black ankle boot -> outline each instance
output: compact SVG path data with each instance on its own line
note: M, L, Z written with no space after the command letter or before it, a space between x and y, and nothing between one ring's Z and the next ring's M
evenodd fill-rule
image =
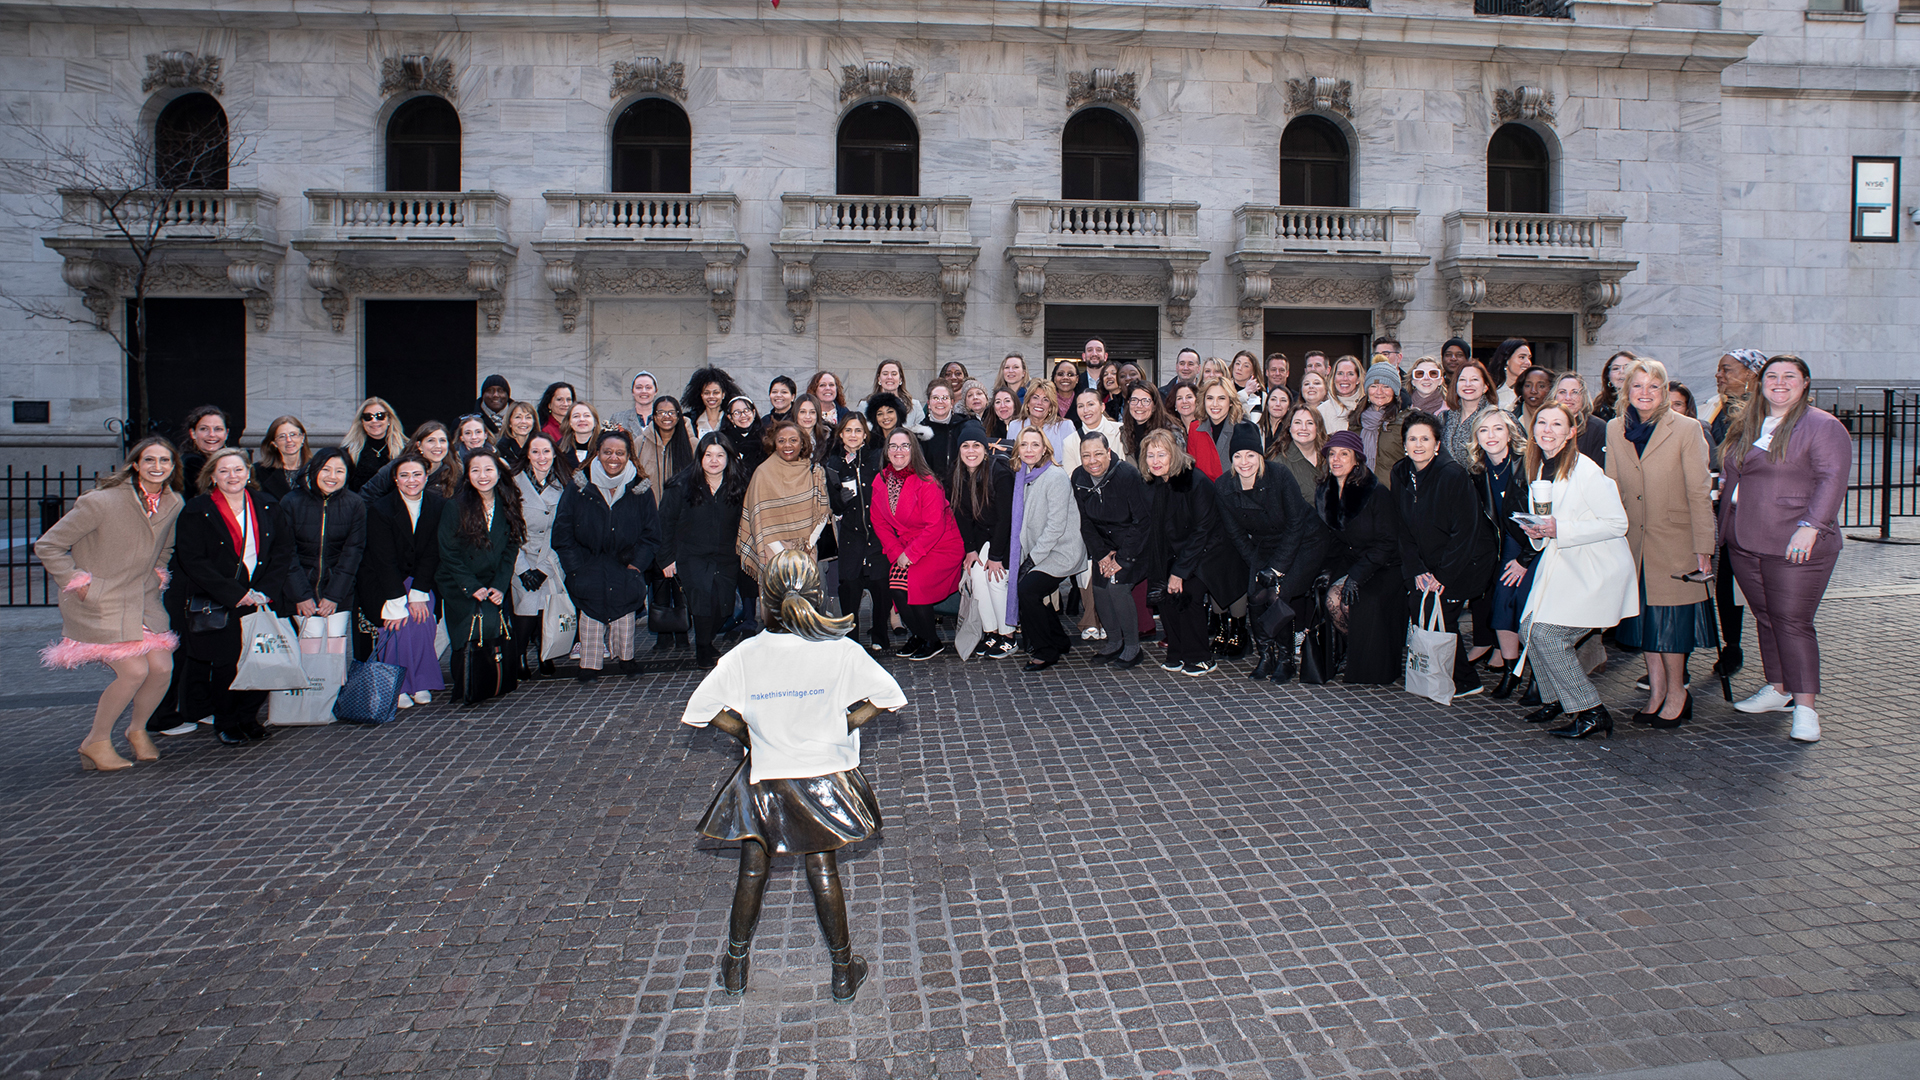
M1297 665L1295 654L1290 646L1284 647L1275 645L1279 661L1269 678L1274 684L1285 684L1290 682L1297 676Z
M852 955L850 947L829 950L832 964L832 992L834 1001L842 1003L853 1001L858 989L864 982L868 974L868 964L862 957Z
M1232 657L1244 655L1248 647L1250 636L1246 617L1229 617L1224 620L1224 631L1221 643L1216 652L1221 655Z
M1530 675L1524 678L1525 687L1519 702L1522 707L1532 707L1541 705L1542 701L1539 692L1537 680Z
M1560 704L1556 702L1544 704L1537 709L1525 715L1522 720L1529 723L1543 723L1556 719L1564 713Z
M1613 722L1610 714L1603 704L1572 715L1570 723L1559 728L1549 729L1549 733L1560 737L1572 739L1583 739L1598 732L1602 738L1609 738L1613 729Z
M1247 676L1253 680L1262 680L1272 675L1279 665L1279 651L1276 643L1263 641L1258 644L1258 659Z
M731 996L740 996L746 991L748 976L750 942L735 942L730 939L726 949L720 958L718 980L723 989Z
M1510 662L1502 671L1501 678L1491 694L1492 698L1499 700L1508 700L1522 680L1513 672L1513 667Z

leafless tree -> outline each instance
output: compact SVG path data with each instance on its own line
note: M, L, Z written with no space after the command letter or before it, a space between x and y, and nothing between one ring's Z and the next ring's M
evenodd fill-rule
M229 169L248 158L249 145L231 140L225 116L217 107L158 133L117 120L94 124L72 139L56 137L18 116L11 117L15 136L33 156L0 160L0 183L13 190L47 195L54 205L21 224L58 233L68 261L62 275L68 285L80 291L91 318L73 314L69 303L42 298L25 298L0 290L0 300L28 317L96 328L110 335L122 352L129 375L129 416L120 423L123 440L129 444L154 428L149 405L146 320L148 291L172 234L214 224L219 200L207 194L227 188ZM130 299L130 317L116 330L111 315L117 297Z

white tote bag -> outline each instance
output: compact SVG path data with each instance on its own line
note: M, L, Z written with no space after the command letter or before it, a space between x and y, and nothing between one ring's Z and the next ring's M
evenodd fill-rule
M577 611L570 598L564 591L556 589L549 596L548 602L541 612L541 661L549 661L564 658L569 655L575 642L578 626Z
M308 676L300 664L298 641L291 623L268 610L257 609L241 618L242 649L237 672L230 688L234 690L280 690L303 689L308 685Z
M1407 692L1428 698L1442 705L1449 705L1454 694L1454 665L1458 636L1444 631L1439 593L1424 593L1421 600L1419 620L1409 626L1407 638L1404 680Z
M302 688L275 691L270 696L267 724L275 726L310 726L334 723L333 707L346 678L347 658L346 646L350 615L343 612L329 617L307 617L300 620L299 661L306 678Z

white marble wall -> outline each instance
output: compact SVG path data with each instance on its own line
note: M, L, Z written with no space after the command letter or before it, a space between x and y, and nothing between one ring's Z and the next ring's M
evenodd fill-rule
M1210 253L1183 337L1162 333L1165 356L1185 343L1222 356L1241 347L1236 281L1225 267L1237 205L1278 202L1277 152L1287 79L1326 74L1353 82L1355 206L1417 206L1423 250L1439 260L1445 212L1485 207L1484 145L1493 127L1493 91L1525 83L1551 88L1556 98L1556 211L1626 215L1626 257L1641 261L1595 344L1577 346L1584 370L1621 345L1650 353L1696 381L1704 380L1743 308L1721 287L1786 268L1749 265L1747 230L1790 248L1806 236L1730 211L1723 244L1720 200L1739 201L1721 157L1754 155L1724 122L1719 73L1445 59L1316 50L1303 39L1276 50L770 36L748 27L736 36L184 28L0 24L0 98L17 122L76 139L98 122L138 122L149 97L138 90L146 53L179 48L223 57L229 120L252 148L231 183L276 192L281 237L298 236L308 188L380 189L380 58L419 51L453 60L464 133L464 184L511 197L509 231L520 248L499 333L479 332L479 373L500 372L528 392L558 378L589 386L603 408L621 407L626 373L647 365L670 387L701 361L724 365L757 394L772 375L830 366L863 391L879 358L902 359L915 386L950 358L987 373L1008 349L1038 356L1040 334L1020 335L1006 246L1012 242L1014 197L1057 197L1068 72L1106 66L1140 75L1144 199L1201 202L1201 241ZM609 66L641 55L686 65L695 191L732 191L742 199L741 238L748 246L732 333L719 334L702 301L590 301L575 332L563 333L534 250L548 189L603 190L608 184ZM771 243L779 233L781 192L831 192L841 66L871 58L913 67L923 195L969 195L979 256L962 335L947 335L935 305L819 298L805 335L794 335ZM272 328L249 336L249 416L256 423L283 412L302 414L317 433L343 431L360 386L358 310L336 334L294 251L278 275ZM86 437L123 409L117 350L104 333L28 320L0 306L0 345L11 359L8 396L54 399L56 436ZM52 208L32 191L0 191L0 290L84 312L28 215ZM1435 350L1447 336L1445 284L1429 266L1401 327L1409 355ZM13 427L0 414L0 459L25 460L47 432ZM1888 270L1873 294L1914 295L1904 271ZM19 133L0 128L0 155L20 153Z

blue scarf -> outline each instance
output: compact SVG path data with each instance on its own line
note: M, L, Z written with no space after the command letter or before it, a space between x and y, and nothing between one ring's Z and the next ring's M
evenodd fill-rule
M1624 415L1625 419L1623 435L1636 447L1636 456L1642 456L1657 424L1642 421L1636 407L1629 405Z
M1019 626L1018 580L1023 557L1020 541L1025 509L1025 494L1028 486L1052 466L1051 458L1044 458L1037 466L1029 467L1023 465L1015 477L1011 508L1010 552L1007 567L1008 573L1006 611L1006 623L1010 626Z

